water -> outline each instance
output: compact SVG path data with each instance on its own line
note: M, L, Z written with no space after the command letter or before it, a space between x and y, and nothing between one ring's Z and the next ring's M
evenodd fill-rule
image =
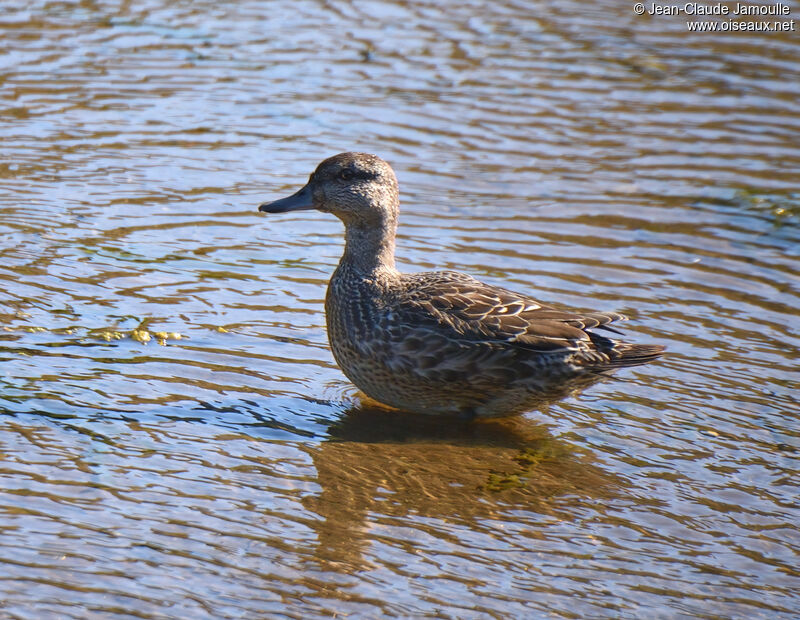
M689 34L680 16L635 17L628 3L596 2L411 3L366 2L5 2L0 20L0 236L0 533L0 616L9 618L128 617L169 618L377 616L486 617L793 617L800 611L798 478L798 321L800 257L800 46L797 33ZM265 217L256 205L298 189L320 159L344 150L376 152L396 167L403 199L398 257L402 270L454 268L567 307L629 312L628 339L667 345L668 357L516 419L473 425L401 418L366 405L333 364L324 329L324 288L341 252L341 224L313 211Z

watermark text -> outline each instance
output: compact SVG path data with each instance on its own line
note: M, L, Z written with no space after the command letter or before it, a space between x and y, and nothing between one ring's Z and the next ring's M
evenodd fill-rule
M703 21L686 21L687 31L695 32L796 32L796 23L794 19L784 19L791 15L791 6L778 2L770 4L728 3L719 2L711 3L688 2L684 3L647 3L639 2L633 5L633 12L638 15L658 16L709 17L722 19Z

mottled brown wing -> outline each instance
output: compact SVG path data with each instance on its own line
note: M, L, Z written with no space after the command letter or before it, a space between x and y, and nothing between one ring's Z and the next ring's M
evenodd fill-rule
M585 330L605 326L615 320L625 320L624 315L613 313L597 313L577 314L546 306L533 299L511 291L487 285L465 274L444 271L409 274L403 298L395 309L400 321L407 312L409 320L420 324L420 317L424 316L431 328L456 332L463 339L477 341L497 341L535 351L550 352L590 347L593 340Z

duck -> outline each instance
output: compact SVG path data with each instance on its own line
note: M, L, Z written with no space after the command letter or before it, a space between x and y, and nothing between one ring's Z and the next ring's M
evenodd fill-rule
M503 417L523 413L547 394L570 382L582 383L625 367L641 365L657 359L666 348L657 344L631 344L612 337L620 332L609 324L628 319L617 312L575 312L546 305L530 296L485 283L456 270L401 273L395 265L395 245L399 208L399 185L391 165L370 153L344 152L323 160L303 187L290 196L259 204L258 211L273 214L312 209L338 217L344 225L344 252L330 280L325 299L327 333L333 357L345 376L370 399L399 411L470 419Z

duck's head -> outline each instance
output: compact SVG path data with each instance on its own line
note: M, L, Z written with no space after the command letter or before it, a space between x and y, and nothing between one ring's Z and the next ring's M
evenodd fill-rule
M259 211L270 213L282 213L290 211L314 209L336 215L348 226L352 224L369 227L381 226L396 220L399 201L398 196L398 184L392 168L382 159L372 154L345 152L322 161L310 176L307 184L293 195L259 205Z

